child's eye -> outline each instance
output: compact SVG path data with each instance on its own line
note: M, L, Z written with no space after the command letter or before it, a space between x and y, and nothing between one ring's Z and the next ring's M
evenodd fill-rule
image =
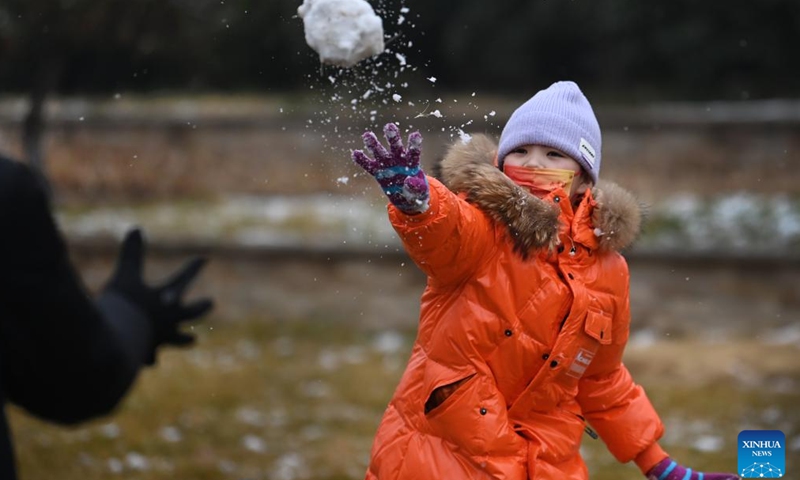
M520 148L513 149L511 153L524 155L527 154L527 150L524 148Z
M564 155L560 152L552 150L550 151L548 151L547 155L561 158L564 158Z

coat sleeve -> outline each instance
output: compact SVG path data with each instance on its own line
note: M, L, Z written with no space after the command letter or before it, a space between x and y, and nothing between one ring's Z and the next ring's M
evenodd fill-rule
M598 433L617 460L624 463L634 460L639 454L655 444L663 434L664 426L642 387L635 383L629 371L622 362L622 358L629 334L630 316L628 286L627 280L619 296L620 300L615 316L612 334L613 342L609 345L602 347L579 384L578 401L584 417ZM618 257L625 270L625 278L629 278L624 259Z
M53 220L45 193L34 173L22 164L0 158L0 249L0 362L4 389L9 400L41 418L61 423L75 423L110 412L123 396L136 377L143 355L135 351L150 332L141 329L150 327L141 324L138 332L128 331L129 338L96 308L69 261L66 248Z
M476 270L483 256L489 254L489 247L494 231L490 220L478 209L455 194L433 177L428 177L430 187L430 207L426 212L415 215L406 215L390 203L389 208L389 217L406 250L418 267L428 275L430 285L435 288L456 284L463 280Z

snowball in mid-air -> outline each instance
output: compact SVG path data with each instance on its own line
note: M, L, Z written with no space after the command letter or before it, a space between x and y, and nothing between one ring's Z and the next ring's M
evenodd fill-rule
M382 19L377 16L367 0L306 0L298 9L298 14L304 21L305 36L307 44L318 53L322 62L345 67L351 67L366 58L380 54L384 48Z

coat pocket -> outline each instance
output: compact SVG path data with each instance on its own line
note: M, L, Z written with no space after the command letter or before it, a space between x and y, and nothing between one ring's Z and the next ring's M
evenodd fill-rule
M451 371L451 377L429 386L426 407L431 407L425 415L429 429L429 433L455 446L455 450L465 455L473 457L484 457L488 455L517 456L526 449L525 441L510 428L505 402L492 378L474 371L468 373ZM432 364L433 369L447 369L440 365ZM444 388L446 395L442 394Z
M585 322L585 332L593 338L603 345L609 345L612 341L612 320L610 316L604 312L601 311L589 310Z
M452 383L437 387L430 394L425 404L425 414L429 414L444 403L466 383L476 375L472 374L468 376Z

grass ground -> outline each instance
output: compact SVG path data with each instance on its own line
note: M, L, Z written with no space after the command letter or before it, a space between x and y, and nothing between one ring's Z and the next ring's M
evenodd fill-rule
M209 322L198 328L199 344L193 350L164 352L157 368L144 372L116 415L76 428L53 427L12 408L10 414L22 480L169 479L303 479L336 480L363 478L373 433L404 366L413 337L414 331L365 331L314 321L270 323L254 320L236 322ZM743 340L704 345L680 340L630 347L625 360L639 382L645 386L669 429L662 443L677 459L694 468L733 471L736 467L736 435L746 428L783 430L789 444L788 471L800 472L800 463L792 460L800 454L800 369L796 345L762 345ZM594 480L622 480L643 478L633 466L617 464L600 443L586 437L583 449Z

